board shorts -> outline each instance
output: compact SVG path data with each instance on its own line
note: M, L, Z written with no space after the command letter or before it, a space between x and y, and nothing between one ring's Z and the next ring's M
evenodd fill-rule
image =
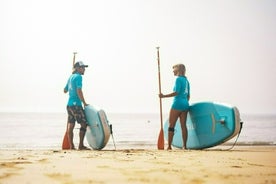
M68 120L69 123L75 123L76 120L79 124L85 123L86 125L87 123L87 121L85 115L84 108L83 110L82 106L67 106Z
M175 110L181 111L185 111L189 110L189 102L187 100L183 99L177 99L175 100L174 100L172 105L171 108Z

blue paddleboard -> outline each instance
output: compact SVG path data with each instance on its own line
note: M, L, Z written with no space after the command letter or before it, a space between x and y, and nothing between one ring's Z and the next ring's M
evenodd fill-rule
M86 133L86 138L88 143L93 149L98 150L99 150L105 147L109 139L110 135L110 127L108 122L107 117L104 111L102 110L98 110L92 106L90 105L89 105L84 108L87 121L88 121L88 125Z
M212 147L224 143L238 134L240 130L240 116L239 112L237 108L229 105L225 105L211 102L199 102L191 105L188 113L186 125L188 130L187 149L202 149ZM179 148L183 147L181 126L180 125L179 119L176 124L175 129L172 145ZM164 125L164 134L166 139L168 139L168 128L169 124L168 119Z

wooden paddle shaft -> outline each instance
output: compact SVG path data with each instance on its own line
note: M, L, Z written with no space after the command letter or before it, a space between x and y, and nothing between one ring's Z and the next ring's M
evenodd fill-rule
M158 73L159 89L159 94L161 94L161 76L160 67L160 63L159 48L161 47L156 47L157 51L158 68ZM160 110L160 117L161 125L161 129L163 129L163 123L162 108L162 100L163 99L159 98Z
M75 61L75 56L77 53L78 52L73 52L73 56L74 54L73 59L73 67L74 69Z

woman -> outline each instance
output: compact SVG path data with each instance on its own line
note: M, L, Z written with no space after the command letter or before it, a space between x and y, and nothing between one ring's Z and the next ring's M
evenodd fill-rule
M175 83L175 85L172 93L166 95L160 94L159 97L162 98L170 97L174 97L173 104L172 104L169 116L168 140L168 150L172 149L171 145L173 138L174 132L174 128L178 118L180 118L180 121L182 132L183 145L183 149L186 149L187 135L187 130L186 123L187 115L189 107L190 91L190 87L189 82L185 76L186 70L185 66L182 64L178 64L173 66L173 72L175 76L177 76Z

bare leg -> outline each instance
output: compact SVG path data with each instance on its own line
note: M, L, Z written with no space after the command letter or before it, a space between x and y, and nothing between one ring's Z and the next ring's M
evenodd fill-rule
M75 125L75 123L69 123L68 121L67 127L68 135L69 139L70 149L75 149L74 145L73 140L74 135L73 132Z
M180 121L182 132L183 148L184 149L188 148L186 147L188 132L187 133L187 128L186 124L187 116L188 111L185 111L181 113L180 117Z
M174 132L173 130L175 126L177 120L180 115L181 112L173 109L170 110L169 120L169 124L168 139L168 148L167 148L168 150L172 149L171 146L173 139Z
M85 123L81 123L81 126L79 134L80 141L79 144L79 149L82 150L87 150L88 148L84 146L83 142L84 140L84 138L86 131L87 124Z
M167 150L171 150L172 148L171 149L171 145L173 138L174 132L172 131L168 131L168 145Z

